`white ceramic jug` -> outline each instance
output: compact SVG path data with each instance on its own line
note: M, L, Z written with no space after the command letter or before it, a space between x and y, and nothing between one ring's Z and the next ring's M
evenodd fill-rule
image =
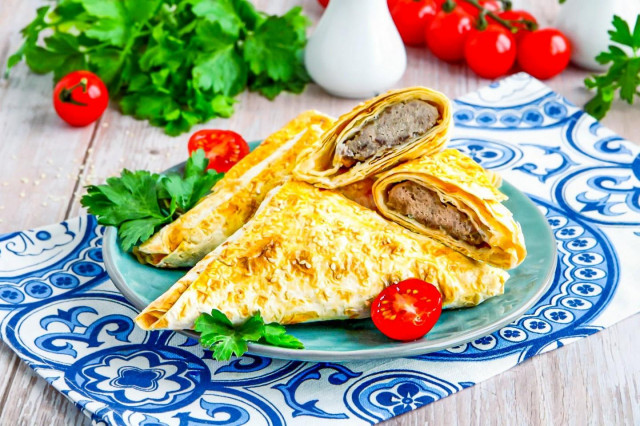
M351 98L365 98L372 97L392 87L402 76L406 68L406 52L402 41L389 12L386 0L333 0L329 4L316 29L308 41L305 53L305 65L312 79L326 91L337 96Z
M617 15L627 21L633 31L637 16L640 12L640 0L567 0L562 6L556 22L556 27L567 35L572 45L572 62L581 67L594 70L603 70L608 68L596 62L595 57L601 52L607 50L611 40L607 31L613 29L612 22L613 16Z

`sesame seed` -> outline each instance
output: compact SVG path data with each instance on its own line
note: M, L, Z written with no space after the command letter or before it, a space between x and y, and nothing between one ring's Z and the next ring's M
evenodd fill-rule
M42 173L40 176L41 179L44 179L48 176L44 173Z
M35 180L34 182L34 186L38 186L40 183L40 181L39 180Z
M4 186L8 186L9 184L10 183L6 181L1 184Z
M20 198L22 198L26 197L26 195L24 191L19 194Z
M106 128L109 127L109 123L107 122L106 122L102 124L102 127Z
M12 159L16 160L17 158L17 156L16 155L12 155Z
M48 163L46 164L52 165L53 163L54 162L50 159L49 158L46 162Z
M48 205L48 203L46 202L42 202L42 206L45 207L49 206Z
M22 183L28 183L29 181L30 180L26 177L24 177L20 179Z

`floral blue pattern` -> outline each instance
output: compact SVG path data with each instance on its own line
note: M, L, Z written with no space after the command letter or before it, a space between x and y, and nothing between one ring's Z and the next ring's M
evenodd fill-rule
M251 355L225 363L217 362L193 340L171 331L144 332L133 325L134 309L117 291L104 271L101 247L103 230L90 215L40 229L18 232L0 236L0 329L2 338L28 365L97 422L140 425L345 424L372 424L434 402L509 368L530 357L587 336L640 310L640 298L634 284L640 274L640 264L634 258L640 226L640 150L599 124L562 97L526 74L518 74L456 100L454 112L455 127L450 144L487 168L494 169L529 194L552 227L558 247L558 264L553 284L540 301L521 318L491 334L447 350L406 359L335 364L277 360Z

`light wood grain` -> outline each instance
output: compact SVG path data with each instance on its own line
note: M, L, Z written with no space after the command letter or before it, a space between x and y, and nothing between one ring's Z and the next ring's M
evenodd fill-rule
M55 115L51 106L51 77L31 75L24 65L18 65L8 81L0 80L0 158L4 160L0 173L0 232L44 225L83 213L78 201L82 185L103 181L123 168L161 170L185 158L186 135L172 138L143 122L122 115L110 107L97 124L81 129L68 128ZM636 356L640 351L640 340L632 338L640 325L640 316L635 316L593 336L552 352L538 356L506 372L450 397L389 421L387 425L458 425L513 424L522 425L555 424L640 424L640 364ZM5 344L0 343L0 370L5 372L0 378L0 425L47 424L62 425L91 423L75 407L18 359ZM263 138L302 110L313 108L336 116L349 109L357 102L331 97L313 84L301 95L282 95L272 102L254 94L241 94L235 115L227 120L211 120L205 127L236 129L250 141ZM451 97L459 96L487 84L462 65L450 65L437 60L426 50L413 48L408 50L408 69L399 86L420 84L437 88ZM18 30L32 19L41 0L1 0L0 5L0 64L20 45ZM628 139L637 139L640 132L640 108L617 102L603 123ZM581 83L587 72L571 68L546 83L579 106L591 97ZM255 0L259 8L272 13L280 13L295 4L301 4L315 23L322 12L315 0ZM528 1L535 15L546 25L552 22L559 6L555 0Z

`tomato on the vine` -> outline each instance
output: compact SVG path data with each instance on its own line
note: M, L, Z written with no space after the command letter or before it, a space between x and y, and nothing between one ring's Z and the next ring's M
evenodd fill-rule
M404 341L414 340L422 337L432 329L441 314L442 306L442 297L438 289L433 285L416 278L405 280L387 287L377 296L371 306L371 313L372 321L379 331L392 339Z
M450 11L442 10L437 13L428 27L425 34L427 45L437 58L452 62L462 60L464 56L464 44L469 31L472 29L473 18L465 11L459 7L455 7Z
M106 86L98 76L91 72L87 71L75 71L66 75L55 85L53 93L53 99L54 107L57 113L64 121L73 126L79 127L88 125L97 120L103 113L108 105L108 92Z
M396 0L392 8L390 8L391 15L405 45L417 46L425 44L425 34L426 28L434 18L438 10L437 6L434 0Z
M498 13L498 16L504 20L513 21L527 20L537 24L535 17L528 12L523 10L510 10ZM512 25L518 29L518 30L514 35L517 42L526 34L530 32L527 28L526 24L519 22L512 22ZM488 18L489 21L494 21L490 18Z
M464 53L466 61L469 66L475 73L484 78L493 79L505 74L512 68L516 58L516 44L515 39L511 33L505 28L500 25L494 24L490 24L484 29L472 29L466 40Z
M548 79L562 72L568 65L571 55L571 46L569 41L565 35L557 29L549 28L534 31L524 35L520 41L518 48L517 59L518 63L524 71L539 79Z
M500 1L496 0L478 0L479 5L491 12L499 12L501 9L501 5ZM460 7L476 19L479 15L479 10L475 6L462 0L457 2Z
M201 130L194 133L190 138L188 144L188 151L190 155L198 149L202 148L205 152L206 157L209 159L208 169L214 169L218 172L227 172L234 165L249 153L250 150L248 145L241 135L235 132L227 130Z

